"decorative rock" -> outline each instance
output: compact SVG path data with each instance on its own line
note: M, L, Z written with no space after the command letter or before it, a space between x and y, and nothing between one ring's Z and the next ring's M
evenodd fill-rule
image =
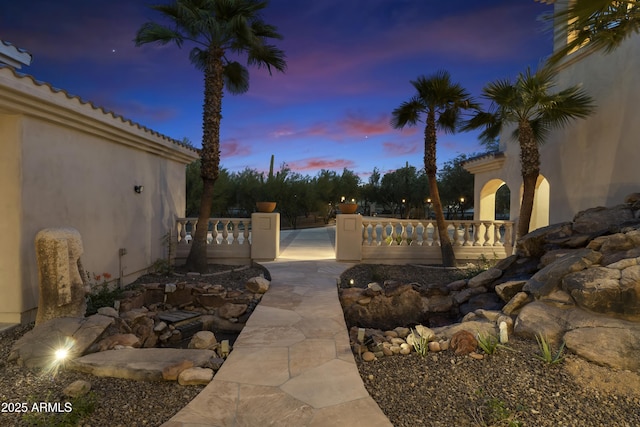
M410 329L405 327L398 327L393 330L398 334L398 337L403 338L407 337L409 335L410 331Z
M367 285L367 288L374 292L379 292L381 293L385 290L376 282L372 282Z
M185 370L180 373L178 377L178 383L183 386L188 385L205 385L211 382L214 373L212 369L208 368L193 367Z
M512 280L500 284L495 286L495 291L498 296L505 302L510 301L517 293L522 291L522 289L526 282L525 280Z
M484 358L485 357L481 354L474 352L469 353L469 355L470 357L476 360L483 360Z
M369 304L370 302L371 304L372 298L370 297L366 297L358 300L357 303L364 306Z
M386 356L392 356L393 354L393 352L390 347L383 347L382 351L385 357Z
M421 337L430 340L435 336L434 331L422 325L417 325L415 326L415 330L420 336Z
M111 307L99 307L97 311L98 314L110 317L116 318L120 317L118 312L115 308Z
M248 307L246 304L237 304L227 303L219 308L217 313L220 318L228 320L232 318L236 318L240 316L246 312Z
M395 330L391 331L386 331L385 330L384 335L391 338L398 338L399 335L398 334Z
M178 379L180 373L185 370L194 367L193 361L189 360L183 360L169 366L164 367L162 370L162 379L169 381L174 381Z
M210 331L200 331L195 333L188 344L188 348L199 349L212 349L216 346L217 342L216 338L214 333Z
M86 310L86 301L85 296L89 289L85 288L83 279L84 271L80 271L78 267L78 261L83 252L83 247L80 233L72 228L50 228L39 231L36 235L35 244L39 283L39 298L36 319L36 326L51 319L65 317L84 317Z
M510 315L514 314L525 305L530 301L530 297L528 293L524 292L519 292L504 306L502 310L505 314Z
M442 350L439 342L435 341L430 341L428 344L428 348L430 352L438 352Z
M224 363L224 359L220 357L213 357L215 358L211 358L207 365L207 366L215 371L217 371L221 368L223 363Z
M362 354L362 359L367 362L370 362L376 359L376 357L374 354L374 353L367 351Z
M492 267L487 270L479 274L472 278L468 282L468 288L475 288L484 286L490 283L496 279L502 276L503 271L494 267Z
M392 345L400 345L406 343L406 342L404 339L400 338L391 338L390 341Z
M473 334L465 330L461 330L453 335L451 339L450 346L455 352L456 355L464 355L469 354L476 351L477 345L477 341Z
M270 281L261 276L257 276L249 279L246 283L245 286L246 289L253 293L262 294L266 293L269 289L270 285Z
M402 348L398 345L392 345L390 348L394 355L395 354L399 354L401 349Z
M628 205L620 205L612 208L598 207L579 212L573 219L572 229L577 233L597 235L608 230L612 226L633 219L633 213Z
M465 279L462 279L455 281L448 284L447 287L450 291L458 291L466 287L467 285L467 280Z
M141 345L140 339L136 335L132 334L117 334L108 337L104 339L97 343L99 351L104 351L113 349L117 346L136 348L139 348Z
M448 350L450 346L450 341L448 340L444 340L438 342L439 345L441 350L444 351Z
M401 347L400 352L400 354L405 355L407 355L411 353L411 348L405 348Z
M81 380L77 380L65 387L63 391L64 395L72 398L79 397L85 395L89 392L91 388L91 384L87 381Z
M154 327L154 332L158 332L159 333L165 331L168 327L168 325L163 321L159 321Z

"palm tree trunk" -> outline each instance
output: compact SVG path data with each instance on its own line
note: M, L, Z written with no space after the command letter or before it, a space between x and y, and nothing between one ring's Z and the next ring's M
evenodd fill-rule
M520 152L521 168L523 179L523 195L521 203L519 219L517 230L517 239L529 233L530 224L534 203L535 191L540 167L539 152L537 144L533 136L533 132L528 121L524 120L519 123L519 134Z
M425 153L424 157L425 171L428 178L428 183L434 211L435 215L437 232L439 237L442 261L443 266L448 267L454 267L456 264L455 256L451 242L449 238L447 227L444 216L443 209L439 194L436 177L437 170L436 161L436 134L435 113L430 110L427 115L427 123L425 129Z
M185 266L188 270L203 273L207 273L207 244L208 222L211 213L214 185L219 175L220 153L220 130L222 102L224 82L223 77L223 50L212 45L208 53L207 64L204 74L205 96L203 110L203 137L201 153L201 176L203 180L203 191L198 218L198 224L186 262Z

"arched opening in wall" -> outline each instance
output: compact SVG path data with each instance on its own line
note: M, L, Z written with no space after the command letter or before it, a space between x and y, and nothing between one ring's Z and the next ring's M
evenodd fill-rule
M548 180L542 175L540 175L536 183L536 190L534 198L534 203L530 225L530 231L549 225L549 212L550 190L550 185Z
M536 188L534 197L534 201L529 230L530 232L549 225L549 214L550 192L550 183L543 175L539 175L536 184ZM520 187L520 201L522 200L523 190L522 184Z
M504 181L500 179L492 179L486 183L480 192L480 202L478 207L479 209L477 219L490 221L495 220L504 220L509 219L510 197L510 190Z

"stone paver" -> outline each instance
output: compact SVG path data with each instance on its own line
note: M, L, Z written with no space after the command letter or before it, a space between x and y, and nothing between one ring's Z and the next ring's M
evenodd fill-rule
M340 274L351 265L335 262L333 243L335 231L332 227L283 233L280 258L266 265L272 276L271 286L243 329L229 357L211 383L191 402L170 420L163 427L244 426L306 426L310 427L339 426L391 426L390 422L367 392L360 378L350 347L345 322L338 298L336 282Z

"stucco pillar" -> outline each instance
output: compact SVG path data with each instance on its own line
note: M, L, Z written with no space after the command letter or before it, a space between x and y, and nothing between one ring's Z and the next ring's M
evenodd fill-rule
M252 260L260 260L265 261L270 260L274 260L278 257L280 249L279 247L280 239L280 213L253 213L251 217L251 256Z
M361 261L362 257L362 216L358 214L338 214L336 217L337 224L336 229L336 261Z

